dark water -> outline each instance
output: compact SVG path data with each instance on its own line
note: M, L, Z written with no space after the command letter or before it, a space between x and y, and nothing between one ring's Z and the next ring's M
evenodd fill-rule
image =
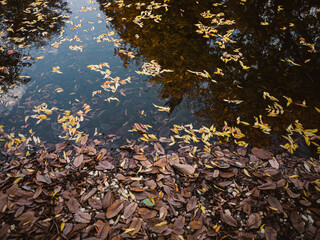
M299 126L296 121L303 124L304 129L319 129L320 115L316 108L320 109L320 68L319 48L320 40L320 5L318 1L223 1L219 2L186 0L182 1L46 1L28 1L8 1L0 6L1 31L0 83L2 90L0 112L0 122L8 133L13 132L28 135L31 128L43 141L57 142L65 133L58 121L64 114L64 110L70 110L74 115L87 103L91 109L80 123L79 131L93 135L95 131L106 134L115 134L125 138L133 135L129 131L134 123L151 124L157 136L168 136L173 125L193 123L197 127L214 125L221 129L226 125L239 127L246 137L240 139L256 146L277 146L286 142L282 135L287 134L286 128L291 124L295 129ZM109 69L111 78L132 79L124 85L120 84L115 92L105 91L101 86L107 79L99 72L90 70L87 66L108 63L110 67L102 66L99 70ZM173 70L153 76L137 74L145 63L154 60L164 69ZM32 118L34 107L44 103L58 109L37 125L38 119ZM271 134L265 134L261 129L252 127L261 114L262 124L268 124ZM291 135L296 144L305 145L304 135L296 131ZM312 141L310 149L315 152L318 132L307 137ZM170 107L170 113L159 111L154 105ZM52 68L58 66L63 74L52 72ZM238 117L251 125L239 123ZM98 41L102 38L108 37L109 41ZM93 91L102 90L92 97ZM105 101L114 96L117 100ZM287 106L289 97L293 102ZM24 74L31 77L18 77Z

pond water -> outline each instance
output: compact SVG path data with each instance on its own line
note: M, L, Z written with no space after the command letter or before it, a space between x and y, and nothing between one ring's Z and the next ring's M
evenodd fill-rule
M280 1L276 3L268 1L196 1L192 0L178 1L135 1L97 1L87 0L67 1L61 0L13 1L0 1L0 83L1 89L0 122L5 132L39 137L41 141L55 143L65 139L78 140L86 134L116 136L122 141L134 135L129 131L135 123L151 125L153 133L158 137L168 137L177 133L171 130L175 124L179 126L192 123L194 128L215 125L220 132L229 131L227 138L232 144L276 148L280 145L289 150L298 146L305 146L302 154L316 153L319 142L318 132L320 117L320 68L319 48L320 38L320 4L316 1ZM216 133L214 140L221 140Z

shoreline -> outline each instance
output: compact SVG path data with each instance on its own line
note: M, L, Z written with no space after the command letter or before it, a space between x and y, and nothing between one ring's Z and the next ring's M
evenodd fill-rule
M26 158L26 150L21 146L9 157L10 161L2 163L1 178L0 212L1 220L0 235L2 239L40 239L44 238L57 239L161 239L169 237L176 239L315 239L320 239L320 202L319 198L320 184L320 165L318 160L311 158L299 158L285 153L274 156L271 152L256 148L248 149L241 146L234 152L216 146L212 148L212 153L201 151L194 152L192 145L180 144L176 151L172 151L170 146L159 142L147 142L137 143L133 141L117 148L109 149L110 140L86 139L79 144L65 142L31 152Z

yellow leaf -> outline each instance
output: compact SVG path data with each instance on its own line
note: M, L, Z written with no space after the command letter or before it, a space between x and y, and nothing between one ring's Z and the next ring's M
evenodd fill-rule
M163 226L167 224L167 221L162 221L164 222L161 222L155 225L157 227Z
M274 207L268 206L269 208L275 211L278 211L278 209Z
M62 222L60 228L61 233L62 232L65 226L65 222Z
M123 234L126 234L131 232L135 230L135 228L128 228L130 229L126 229Z
M317 111L318 112L320 113L320 109L316 107L315 108Z
M16 179L13 183L14 184L15 184L19 183L22 178L23 177L20 177Z
M293 175L289 176L290 179L297 178L300 176L298 175Z
M245 169L243 169L243 170L246 176L247 175L248 177L252 177L251 176L247 170Z

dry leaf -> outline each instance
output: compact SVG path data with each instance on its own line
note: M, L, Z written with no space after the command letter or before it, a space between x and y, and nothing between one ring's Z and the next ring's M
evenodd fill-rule
M107 218L112 218L118 214L123 208L124 204L123 206L123 201L119 200L116 200L112 205L108 207L106 215Z
M78 167L82 164L83 160L83 154L78 155L74 160L73 163L75 167Z
M195 169L193 166L186 164L174 164L173 167L179 172L186 175L190 175L194 173Z

